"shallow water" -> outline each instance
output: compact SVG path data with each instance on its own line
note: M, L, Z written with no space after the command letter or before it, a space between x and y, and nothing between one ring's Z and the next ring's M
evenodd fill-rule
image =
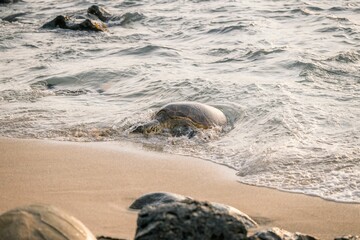
M108 33L77 32L63 29L45 30L39 27L59 14L85 12L95 1L61 1L27 0L20 3L0 6L0 18L16 13L27 13L14 22L0 21L0 136L78 141L126 141L139 142L149 149L199 157L232 167L237 170L241 182L319 196L328 199L347 202L360 202L360 1L310 1L294 0L222 1L218 0L164 1L127 0L123 1L102 1L102 5L120 18L110 24ZM203 131L192 139L163 136L147 137L129 134L129 127L138 122L146 122L164 104L175 101L197 101L217 107L226 114L229 124L221 132L213 130Z

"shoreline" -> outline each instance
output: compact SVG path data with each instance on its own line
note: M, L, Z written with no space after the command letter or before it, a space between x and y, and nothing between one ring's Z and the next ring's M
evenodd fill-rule
M36 203L50 204L59 207L77 218L95 234L121 238L133 239L136 227L137 212L127 209L134 200L144 194L157 191L170 192L189 196L202 201L218 202L232 206L247 214L260 224L260 228L279 227L291 232L300 232L324 239L332 239L344 235L360 235L360 204L336 202L300 193L292 193L265 187L260 187L242 183L237 180L236 171L228 167L205 160L189 157L149 151L130 143L104 142L79 143L73 142L60 142L48 140L20 139L4 138L0 137L0 178L2 183L0 187L0 214L15 207Z

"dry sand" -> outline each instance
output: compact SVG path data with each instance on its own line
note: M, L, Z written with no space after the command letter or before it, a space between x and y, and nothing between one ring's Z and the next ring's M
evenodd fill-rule
M336 236L347 234L360 235L360 204L349 204L337 203L299 194L287 193L271 189L244 185L236 181L235 171L203 160L147 151L127 143L74 143L32 140L19 140L2 138L0 142L0 213L18 206L34 203L42 203L51 204L61 208L79 219L96 235L105 235L133 239L136 227L137 212L127 210L132 201L143 194L155 191L166 191L190 196L200 200L215 201L233 206L253 217L264 227L277 226L290 231L307 233L323 239L332 239Z

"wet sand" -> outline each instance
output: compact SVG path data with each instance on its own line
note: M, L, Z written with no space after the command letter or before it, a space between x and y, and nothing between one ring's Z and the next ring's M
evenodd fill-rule
M246 185L237 182L234 170L213 163L198 159L148 151L140 146L135 146L128 143L75 143L33 140L23 140L0 138L0 213L18 206L34 203L42 203L51 204L61 208L79 219L96 235L104 235L122 238L133 239L136 227L137 212L127 209L132 201L143 194L155 191L166 191L190 196L200 200L214 201L230 205L248 214L260 223L262 228L276 226L290 231L310 234L322 239L328 239L347 234L360 235L360 204L347 204L328 201L315 197L283 192L271 189Z

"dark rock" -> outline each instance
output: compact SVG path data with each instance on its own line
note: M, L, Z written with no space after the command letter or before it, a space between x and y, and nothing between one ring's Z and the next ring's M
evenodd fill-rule
M216 208L227 213L227 214L235 216L243 222L247 229L257 227L258 225L255 221L246 214L235 208L231 206L219 203L212 202L209 204L211 204Z
M46 28L53 29L58 27L64 29L76 30L95 31L107 31L107 26L103 23L100 21L93 20L91 19L87 19L83 20L83 18L77 18L79 19L72 18L68 16L59 15L54 19L47 23L42 26L42 28Z
M4 4L15 3L19 2L19 0L0 0L0 4Z
M105 23L113 17L106 9L96 5L92 5L94 6L89 7L86 13L82 15L76 14L70 16L64 15L60 15L48 22L43 25L42 28L47 28L51 29L56 28L60 28L74 30L97 31L107 31L107 26Z
M27 14L28 13L14 13L16 14L12 14L3 18L2 19L2 20L10 22L14 22L18 20L17 18L23 16Z
M158 205L166 203L176 202L180 202L190 200L193 198L177 194L164 192L155 192L153 193L145 194L137 199L131 204L130 209L137 209L141 210L143 207L151 205ZM223 204L211 202L210 204L215 208L227 214L235 216L240 219L245 225L247 229L257 227L258 225L254 220L244 213L233 207Z
M87 14L91 14L95 16L100 20L104 22L108 22L109 20L113 18L113 15L108 11L104 8L97 5L92 5L92 6L88 8L87 12L89 13Z
M292 233L282 229L276 228L271 228L271 229L260 231L256 233L248 238L250 240L318 240L315 237L300 233Z
M354 235L345 235L347 236L336 237L335 240L360 240L360 236Z
M156 205L150 205L143 208L139 214L137 222L137 227L135 239L137 240L174 239L194 240L197 239L205 240L209 239L214 240L235 240L246 239L247 231L245 226L242 221L235 216L227 214L225 211L220 210L207 202L201 202L193 200L183 200L185 201Z
M179 202L180 202L184 200L191 199L190 197L186 197L182 195L172 193L162 192L152 192L154 193L149 193L141 196L134 201L129 208L137 210L141 210L144 207L150 205L158 205L166 203Z
M119 238L115 238L107 236L97 236L96 239L99 240L126 240L128 239Z

